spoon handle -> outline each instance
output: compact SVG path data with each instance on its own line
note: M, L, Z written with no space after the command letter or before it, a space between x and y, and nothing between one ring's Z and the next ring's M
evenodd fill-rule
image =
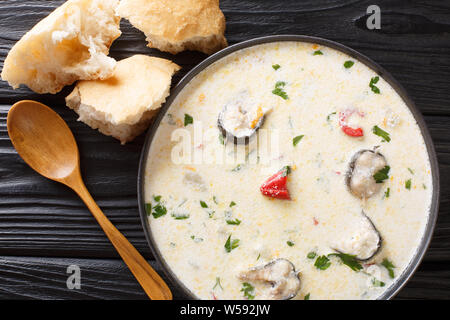
M66 181L68 186L72 188L80 197L89 209L117 251L149 297L153 300L172 300L172 294L168 286L164 281L155 271L135 248L123 235L109 220L104 214L93 199L83 182L80 175L75 174L76 178L72 177L70 182Z

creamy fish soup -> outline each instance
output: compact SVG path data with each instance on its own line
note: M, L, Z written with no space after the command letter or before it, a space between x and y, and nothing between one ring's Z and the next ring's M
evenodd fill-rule
M326 46L297 42L280 42L255 46L235 52L216 62L197 75L180 93L167 111L152 142L145 177L145 197L149 224L158 248L171 270L196 297L203 299L376 299L403 273L412 258L424 233L431 205L432 183L430 164L423 137L411 113L401 98L383 78L354 58Z

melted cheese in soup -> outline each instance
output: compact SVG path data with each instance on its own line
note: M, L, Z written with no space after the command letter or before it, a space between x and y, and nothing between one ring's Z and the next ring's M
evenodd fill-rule
M298 42L281 42L255 46L232 53L208 67L194 78L180 93L170 107L160 125L152 142L145 177L145 193L151 229L158 248L166 262L175 274L196 297L203 299L284 299L295 290L294 299L371 299L379 297L402 273L412 258L423 235L428 218L432 192L430 165L424 141L417 124L403 100L383 78L354 58L328 47ZM236 124L236 132L245 132L259 138L264 134L269 136L268 141L275 141L268 154L264 154L251 143L235 145L230 137L224 137L217 125L219 114L227 108L233 112L227 120L229 133L233 134L233 120ZM286 172L289 200L263 194L260 189L262 184L278 172ZM174 161L174 150L183 143L192 151L191 161ZM369 163L364 167L354 168L356 188L351 192L346 177L352 164ZM223 155L224 161L208 162L193 156L197 153ZM379 159L354 161L360 150L369 150ZM181 139L173 136L180 129L187 130L191 139ZM282 273L270 268L274 261L283 261ZM273 291L287 283L285 293ZM283 282L288 276L301 282ZM357 188L368 188L366 194ZM282 183L282 173L276 183Z

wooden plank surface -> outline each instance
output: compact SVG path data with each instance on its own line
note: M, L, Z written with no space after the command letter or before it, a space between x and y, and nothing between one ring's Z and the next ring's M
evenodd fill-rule
M88 188L110 219L147 258L152 260L140 223L137 208L136 189L138 160L143 142L142 136L132 143L122 146L114 139L106 137L77 121L75 113L64 106L64 98L70 91L70 86L57 95L38 95L25 88L13 90L4 82L0 83L0 298L72 298L76 299L107 298L144 298L143 294L81 201L69 190L34 173L19 157L13 149L6 130L6 116L11 104L22 99L34 99L50 105L67 121L75 136L80 147L82 171ZM433 0L413 1L386 0L380 1L322 0L285 1L259 0L221 0L221 6L227 19L227 37L230 44L260 36L275 34L303 34L323 37L343 43L365 54L386 68L408 91L425 117L438 153L441 176L441 201L437 227L430 247L420 268L398 297L419 299L434 298L450 298L450 134L450 1ZM12 45L28 30L63 1L15 0L1 0L0 5L0 68ZM184 52L175 56L146 48L144 35L123 20L121 24L123 35L112 44L111 55L119 60L138 52L172 59L184 68L174 79L174 84L189 70L207 56L193 52ZM87 281L82 293L65 289L66 265L74 260L78 262ZM382 12L382 28L379 32L365 29L366 8L371 4L380 5ZM26 285L31 285L37 290L27 291Z

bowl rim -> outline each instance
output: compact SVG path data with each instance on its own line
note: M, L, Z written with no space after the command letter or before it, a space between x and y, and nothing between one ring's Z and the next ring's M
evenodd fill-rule
M297 42L312 43L326 46L349 55L374 71L386 81L403 100L411 112L419 127L425 143L430 163L432 178L433 190L428 220L420 243L408 265L399 277L376 299L385 300L392 299L404 286L418 268L429 246L435 227L439 210L440 188L438 161L434 145L423 116L407 93L403 86L386 70L368 57L349 47L334 41L318 37L302 35L288 34L284 35L273 35L254 38L227 47L208 57L193 68L183 77L171 91L170 95L147 132L145 140L140 157L137 184L139 213L147 242L156 261L162 266L162 270L172 287L180 290L187 299L199 299L191 290L190 291L175 274L166 262L154 240L145 208L145 172L147 165L148 154L150 150L151 144L160 123L167 111L178 95L192 79L209 66L236 51L263 44L281 42Z

